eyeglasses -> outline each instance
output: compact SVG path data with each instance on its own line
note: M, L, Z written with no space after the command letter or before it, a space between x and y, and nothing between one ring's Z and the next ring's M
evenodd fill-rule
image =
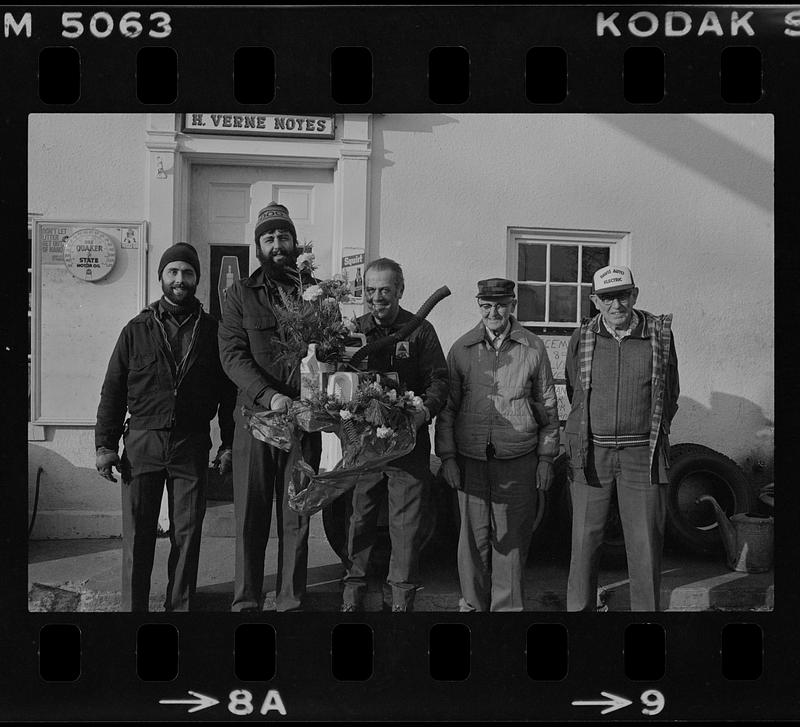
M498 311L505 311L509 309L512 305L512 301L507 302L495 303L492 304L488 303L480 303L479 308L485 313L490 312L493 308Z
M616 300L622 302L627 301L631 295L631 290L626 291L622 291L611 293L595 294L599 301L607 305Z

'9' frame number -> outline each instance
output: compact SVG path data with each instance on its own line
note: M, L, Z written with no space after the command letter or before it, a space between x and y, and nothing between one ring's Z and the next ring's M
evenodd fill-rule
M654 689L643 692L640 697L641 703L646 706L642 710L642 714L649 716L654 716L658 714L664 709L665 703L665 698L663 694L657 690Z

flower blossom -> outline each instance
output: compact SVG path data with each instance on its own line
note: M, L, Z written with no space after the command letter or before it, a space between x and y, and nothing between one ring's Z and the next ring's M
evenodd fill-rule
M339 413L340 416L343 421L346 421L352 418L352 413L347 409L341 409Z
M302 270L304 267L310 271L315 268L315 255L309 252L300 254L297 258L296 263L298 270Z
M318 285L312 285L305 289L302 295L303 299L307 301L311 301L315 300L320 297L323 293L323 289Z
M389 401L393 403L396 402L397 398L397 393L395 389L390 389L387 393L387 397Z
M418 396L414 396L411 401L411 404L419 411L421 411L423 406L423 400L422 398Z
M379 426L376 431L376 436L381 439L388 439L393 435L393 430L389 427L383 426Z

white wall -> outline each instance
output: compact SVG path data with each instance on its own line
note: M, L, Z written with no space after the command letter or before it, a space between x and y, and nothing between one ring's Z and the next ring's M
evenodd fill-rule
M29 172L29 211L51 218L106 219L143 219L145 212L143 183L146 158L144 143L145 135L144 114L121 115L99 114L31 114L29 118L28 168Z
M478 278L506 275L506 235L508 226L630 231L631 263L640 290L639 307L658 313L672 312L681 376L680 409L673 424L673 440L703 443L743 463L747 457L771 459L774 410L773 285L773 124L771 115L668 115L387 115L374 117L370 257L393 256L404 266L407 282L404 306L413 310L435 289L446 283L454 293L430 315L446 350L476 319L474 297Z
M144 220L145 211L143 183L146 164L144 115L66 114L34 114L29 117L28 186L29 212L48 218L71 219ZM29 510L33 505L37 468L42 466L38 509L32 537L102 537L121 532L119 483L115 485L99 477L94 466L94 433L91 427L46 427L46 441L29 442ZM85 395L98 402L102 381L98 381L96 388ZM120 332L110 332L109 352Z

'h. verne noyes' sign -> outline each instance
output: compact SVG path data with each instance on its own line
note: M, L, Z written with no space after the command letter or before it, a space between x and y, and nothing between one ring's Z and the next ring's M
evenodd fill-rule
M334 116L274 115L247 113L186 113L184 117L184 131L207 133L243 135L278 136L328 138L334 138Z

